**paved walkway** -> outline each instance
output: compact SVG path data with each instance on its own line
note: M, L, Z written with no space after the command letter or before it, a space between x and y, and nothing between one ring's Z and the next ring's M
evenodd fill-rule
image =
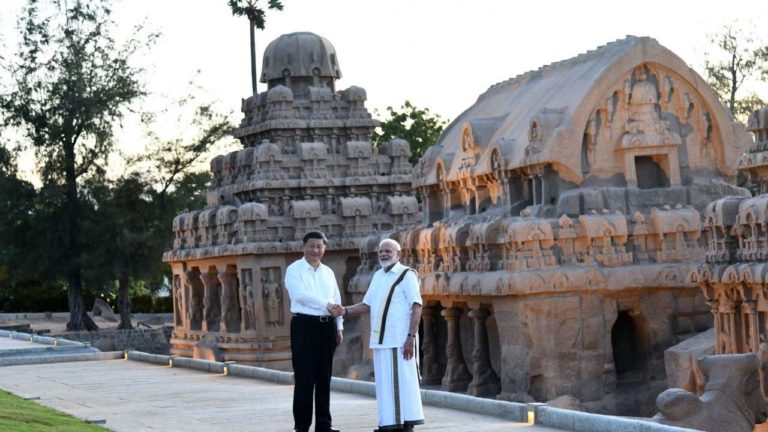
M40 403L87 420L106 420L105 426L115 431L248 431L271 432L291 431L293 426L291 404L293 387L268 382L124 360L110 360L0 367L0 388L25 397L39 397ZM475 432L480 431L517 431L522 432L557 431L550 428L512 422L503 419L440 408L425 406L426 425L417 427L417 431ZM358 395L334 392L332 396L331 408L334 415L334 426L345 432L371 432L376 426L376 400ZM1 350L4 342L26 343L8 340L0 343Z

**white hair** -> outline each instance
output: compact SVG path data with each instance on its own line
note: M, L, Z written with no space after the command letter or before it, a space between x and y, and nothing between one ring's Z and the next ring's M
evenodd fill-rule
M388 244L389 244L393 245L396 251L399 252L401 251L401 247L399 243L396 241L392 239L386 238L388 239L383 239L379 244L379 249L381 249L383 245Z

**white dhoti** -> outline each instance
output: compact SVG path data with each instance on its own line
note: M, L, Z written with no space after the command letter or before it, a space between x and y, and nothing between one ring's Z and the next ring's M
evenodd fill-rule
M419 376L415 357L409 360L403 359L403 347L397 348L373 348L373 354L378 414L378 426L380 430L401 429L405 426L423 424L424 418L419 385Z

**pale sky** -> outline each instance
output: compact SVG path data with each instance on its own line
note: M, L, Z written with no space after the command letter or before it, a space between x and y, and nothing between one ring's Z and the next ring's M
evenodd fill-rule
M329 39L336 49L343 77L337 84L337 90L357 85L367 89L369 110L400 106L406 100L453 120L491 85L540 66L571 57L627 35L650 36L677 54L697 71L701 70L708 35L737 20L746 25L750 22L762 27L755 37L768 41L768 0L697 1L645 0L641 2L589 0L540 0L527 2L506 0L283 0L284 11L268 11L266 31L256 31L260 75L262 54L267 44L281 34L299 31L311 31ZM250 94L250 80L248 24L245 18L232 16L225 0L121 0L115 10L115 18L122 30L146 19L150 27L163 33L157 45L140 60L147 68L145 79L150 91L169 97L178 97L190 89L186 84L200 70L196 81L209 96L218 99L220 108L235 112L234 119L240 120L240 100ZM0 32L3 56L16 46L15 21L24 0L0 0ZM134 132L121 134L121 147L129 152L142 149L141 135Z

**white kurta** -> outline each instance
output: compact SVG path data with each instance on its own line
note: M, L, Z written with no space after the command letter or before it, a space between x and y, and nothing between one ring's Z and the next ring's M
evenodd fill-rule
M409 360L403 359L403 347L407 337L412 305L423 303L419 290L419 282L415 271L409 271L395 289L385 315L383 311L392 285L407 268L398 262L387 273L382 268L375 273L363 302L371 307L371 335L370 346L373 352L378 414L378 425L380 430L400 429L408 425L422 424L424 420L419 384L419 375L416 360L418 352ZM383 328L383 337L379 333Z

